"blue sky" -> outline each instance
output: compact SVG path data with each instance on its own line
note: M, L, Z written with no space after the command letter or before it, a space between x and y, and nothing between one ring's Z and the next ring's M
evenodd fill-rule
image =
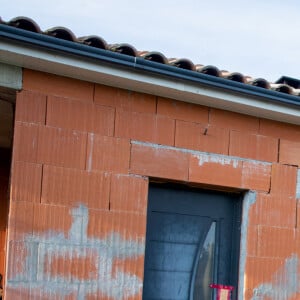
M298 57L300 48L300 1L294 0L279 1L275 0L258 0L246 1L229 0L225 1L219 0L184 0L154 0L150 1L138 0L123 1L119 0L53 0L49 1L37 0L0 0L0 15L3 20L7 21L16 16L26 16L35 20L43 30L56 26L64 26L72 30L76 36L81 36L95 34L100 36L110 43L129 43L139 50L160 51L168 57L189 58L196 64L214 65L223 70L236 71L256 78L261 77L274 82L282 75L288 76L300 79L300 61Z

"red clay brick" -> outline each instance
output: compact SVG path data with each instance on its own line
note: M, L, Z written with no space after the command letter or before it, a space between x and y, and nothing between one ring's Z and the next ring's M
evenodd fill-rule
M65 237L67 237L72 224L72 218L71 211L69 207L59 206L44 204L34 204L34 216L32 217L33 227L34 234L39 236L39 239L42 240L49 238L50 235L53 235L53 233L63 233Z
M251 134L246 134L245 132L235 131L230 131L230 140L229 155L259 160L273 162L277 162L278 154L278 140L273 138L259 135Z
M91 171L92 170L108 171L120 173L128 173L130 153L130 141L127 139L111 137L107 137L94 134L89 134L88 138L87 157L87 170Z
M300 138L300 126L271 120L264 119L260 119L260 126L259 133L263 135L290 140L298 142Z
M75 250L73 253L71 252L72 248L71 247L67 255L60 256L56 255L50 257L48 256L45 257L45 261L44 274L48 274L53 278L65 278L65 281L69 282L80 281L88 281L97 280L98 270L98 264L99 254L91 249L87 248L85 252L85 256L79 257Z
M257 256L257 252L258 234L258 227L257 225L248 225L247 228L247 250L246 252L248 256ZM251 223L252 224L251 219L250 221Z
M97 104L115 107L124 110L128 111L132 111L146 113L156 113L156 96L147 94L139 93L128 90L121 89L102 85L95 85L95 103Z
M248 257L246 263L245 278L245 282L246 286L243 288L252 290L257 287L263 283L271 282L275 273L283 266L284 260L285 259L275 258L252 257Z
M30 300L32 299L30 295L30 289L22 287L15 287L15 288L11 286L6 286L5 289L5 299L15 299Z
M115 136L120 137L130 138L134 140L144 141L173 146L174 145L175 125L175 121L166 117L152 114L145 114L133 112L118 111L116 115L116 127Z
M83 101L92 102L94 93L94 84L93 83L65 77L55 75L47 73L40 72L27 69L23 69L23 89L28 90L40 92L45 94L54 95L73 98Z
M37 156L38 134L38 125L25 123L16 122L14 131L13 154L13 160L18 161L37 162Z
M295 200L297 201L297 209L296 214L297 218L296 219L296 223L297 229L300 229L300 201L299 199Z
M208 120L208 107L206 107L190 103L183 102L165 98L158 97L157 112L158 114L165 115L171 118L179 120L194 122L205 124L207 124Z
M89 172L80 170L63 168L48 166L44 166L42 192L42 203L72 206L80 204L84 204L88 207L98 209L108 209L109 205L109 195L110 179L108 174L99 172Z
M252 224L272 226L277 226L289 228L294 228L296 224L296 202L295 198L282 195L276 195L261 193L257 193L256 202L251 206L249 216L249 220Z
M258 238L257 253L259 257L281 258L285 258L290 256L291 254L295 252L296 248L296 233L295 229L292 229L275 227L259 226Z
M17 92L16 105L15 120L25 122L32 123L45 124L46 112L46 95L38 93L23 90L22 92L18 93Z
M144 175L154 177L182 180L186 181L188 178L188 166L189 154L184 152L173 149L145 145L133 144L132 147L131 155L130 172L134 174Z
M297 171L297 167L290 166L278 164L273 164L272 166L271 179L271 193L280 195L281 194L283 195L295 197L296 193Z
M256 162L245 161L243 162L242 181L242 187L248 189L260 191L264 191L268 192L270 190L271 170L271 165L269 164L260 163Z
M87 134L77 131L58 128L51 127L45 126L47 127L39 127L39 133L37 157L37 162L46 164L83 169L85 168L86 149L87 139Z
M144 255L140 255L140 256L130 258L122 259L115 259L113 263L113 272L121 271L122 272L129 274L133 274L143 280L144 274Z
M146 217L144 214L140 214L127 212L107 211L99 210L89 210L88 237L102 239L113 233L120 235L122 239L134 240L135 242L139 242L143 244L145 240L146 230Z
M14 162L11 175L11 200L16 201L40 202L41 185L42 171L42 165L30 163L22 162Z
M32 255L32 247L30 247L30 243L23 241L10 241L8 245L8 255L7 276L8 280L16 280L29 281L33 278L30 278L30 273L29 273L27 268L26 267L26 259L28 255Z
M137 212L142 214L146 214L147 210L148 183L148 180L145 178L137 176L130 176L117 174L112 176L111 181L110 204L110 210L130 211Z
M248 131L257 133L259 129L259 119L255 117L250 116L228 111L216 109L211 109L210 112L209 119L209 123L214 126L219 127L227 128L233 130L244 131L242 132Z
M201 154L197 155L191 155L189 170L189 180L193 182L216 185L220 186L233 187L241 187L242 179L242 162L237 160L220 156Z
M16 202L11 202L10 207L8 227L8 240L22 241L27 237L32 235L33 229L33 202L18 201Z
M279 163L299 166L300 164L300 142L296 142L285 140L280 140Z
M201 151L223 154L228 154L229 142L229 130L227 129L214 127L214 126L206 126L196 123L181 121L176 120L176 125L175 146L177 147L184 148Z
M112 136L114 132L114 118L115 112L113 108L76 101L60 97L49 96L47 104L47 125L65 128L91 132L98 133L103 135Z

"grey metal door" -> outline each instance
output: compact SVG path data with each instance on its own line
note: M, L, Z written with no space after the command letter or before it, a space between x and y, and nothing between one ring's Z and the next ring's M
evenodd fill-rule
M186 189L165 185L150 185L147 221L147 230L144 281L143 300L153 299L186 300L191 299L208 300L213 299L213 291L208 285L212 283L234 286L236 291L237 286L241 206L240 195L231 193L223 193L192 189ZM236 299L235 292L232 299Z

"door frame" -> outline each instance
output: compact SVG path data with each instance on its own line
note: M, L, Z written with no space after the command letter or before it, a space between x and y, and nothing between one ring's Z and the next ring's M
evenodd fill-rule
M153 178L149 178L149 186L155 184L160 184L167 188L171 188L175 186L180 186L185 189L204 190L209 190L213 192L230 192L240 194L240 201L241 205L240 214L240 237L239 242L237 239L237 243L239 243L239 253L237 269L237 284L238 286L234 293L236 295L236 299L243 299L244 295L244 277L246 265L247 251L247 238L249 218L249 212L251 208L251 205L255 203L256 199L256 192L249 190L241 190L232 188L220 188L212 187L205 185L198 184L196 185L192 185L188 183L178 182L170 182L162 180L157 180Z

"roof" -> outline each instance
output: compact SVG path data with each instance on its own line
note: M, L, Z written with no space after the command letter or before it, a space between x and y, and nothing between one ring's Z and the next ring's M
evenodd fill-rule
M5 21L0 18L0 24L43 35L51 36L55 38L89 46L90 47L101 49L109 52L113 52L133 57L141 58L148 61L152 61L157 63L191 71L212 76L217 77L244 84L259 87L268 90L278 91L277 92L296 96L300 96L300 80L284 76L274 83L268 81L262 78L253 78L249 76L246 76L238 72L231 72L223 70L219 70L218 67L211 65L196 64L190 60L185 58L168 58L162 53L154 51L140 51L130 44L125 43L115 44L110 44L105 40L102 37L94 35L82 37L77 37L70 29L63 27L55 27L42 31L39 25L33 20L27 17L17 17L7 21Z

